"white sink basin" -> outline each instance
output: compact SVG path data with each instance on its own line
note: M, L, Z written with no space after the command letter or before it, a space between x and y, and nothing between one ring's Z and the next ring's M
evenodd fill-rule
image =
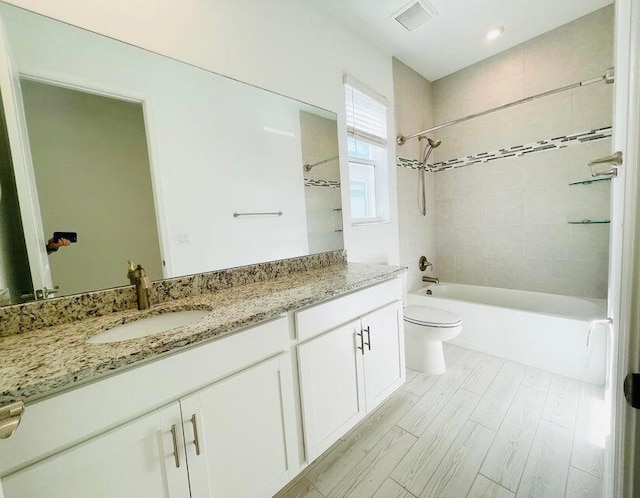
M190 324L198 320L212 312L205 310L193 310L191 311L183 311L171 312L158 315L153 315L120 325L114 327L91 337L87 340L88 343L99 344L115 342L144 337L165 332L174 328Z

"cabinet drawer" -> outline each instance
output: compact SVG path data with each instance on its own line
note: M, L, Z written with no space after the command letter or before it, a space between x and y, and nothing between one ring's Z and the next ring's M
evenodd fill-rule
M301 342L321 333L337 327L380 307L402 298L402 283L400 278L395 278L386 282L372 286L332 300L322 304L296 312L296 325L297 337Z

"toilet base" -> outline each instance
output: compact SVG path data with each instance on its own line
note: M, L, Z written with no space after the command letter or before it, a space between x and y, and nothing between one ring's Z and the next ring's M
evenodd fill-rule
M442 341L433 341L417 340L407 334L405 337L405 346L406 366L410 369L418 371L428 375L444 374L446 370L443 349Z

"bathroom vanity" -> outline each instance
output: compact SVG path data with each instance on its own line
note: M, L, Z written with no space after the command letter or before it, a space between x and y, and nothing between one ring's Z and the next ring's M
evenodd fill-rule
M142 317L136 309L1 337L0 346L10 355L11 367L3 367L0 406L22 399L26 404L20 426L10 438L0 441L0 475L5 498L108 497L191 497L271 496L405 382L401 302L403 268L339 263L162 302L150 310L156 313L192 308L212 311L203 318L169 332L102 344L88 344L86 340L115 325ZM24 358L23 366L15 361L21 354Z

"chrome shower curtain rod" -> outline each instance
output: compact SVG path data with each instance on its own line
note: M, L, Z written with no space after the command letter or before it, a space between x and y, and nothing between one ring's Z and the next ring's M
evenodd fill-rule
M320 165L327 163L334 160L339 159L339 156L335 156L312 164L304 164L303 166L304 170L308 172L309 171L313 168Z
M537 99L580 87L581 87L604 81L608 84L612 84L615 80L613 66L602 75L558 88L544 92L515 101L487 110L483 111L436 126L407 136L399 135L396 140L397 144L401 146L408 140L463 122L518 105L532 101Z

